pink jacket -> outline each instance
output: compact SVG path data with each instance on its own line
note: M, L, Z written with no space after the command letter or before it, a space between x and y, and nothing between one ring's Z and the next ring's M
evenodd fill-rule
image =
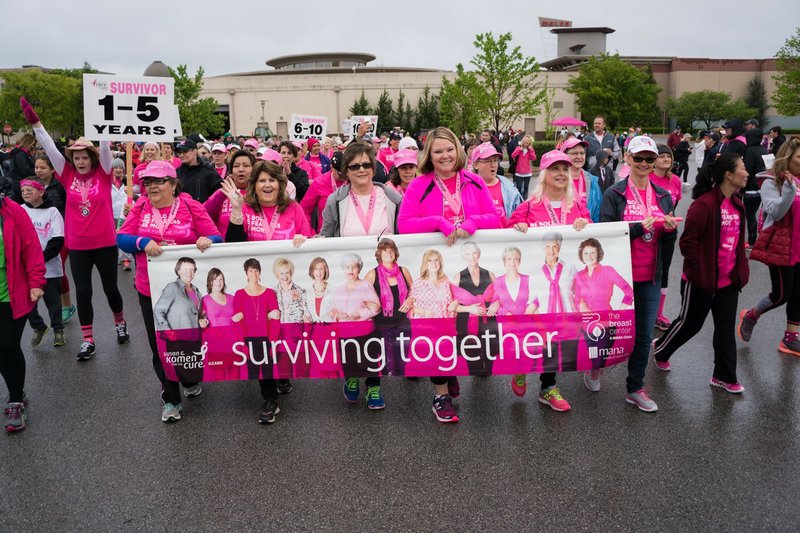
M329 171L313 181L300 203L300 205L305 213L310 225L311 221L311 216L316 207L319 219L321 219L328 197L334 192L331 176L331 172ZM347 182L343 181L334 180L337 188L342 186ZM319 226L323 226L320 220Z
M522 147L518 146L512 153L511 158L516 160L515 174L522 175L532 174L532 162L538 158L532 146L524 155L522 152Z
M444 217L443 195L434 182L434 173L430 172L411 181L401 203L398 218L398 229L400 233L425 233L438 231L448 236L456 227ZM502 222L497 213L485 182L477 174L461 170L461 194L465 217L461 227L471 235L478 229L494 229L502 227Z
M516 299L512 298L508 290L506 283L506 276L503 275L496 278L493 284L494 294L492 299L492 303L499 302L500 306L497 313L498 316L511 315L524 315L527 307L529 298L529 275L520 275L520 285L518 294Z
M30 290L34 288L44 289L46 283L45 276L45 264L43 254L36 231L29 217L22 207L6 197L0 201L0 219L2 223L2 234L6 266L6 273L12 316L14 320L25 316L33 309L35 302L30 302Z

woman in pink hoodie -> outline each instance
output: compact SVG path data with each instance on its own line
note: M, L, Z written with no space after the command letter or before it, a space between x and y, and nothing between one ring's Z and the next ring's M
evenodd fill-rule
M21 206L0 194L0 373L8 386L9 397L4 409L7 418L4 424L6 431L13 432L25 429L25 412L27 401L24 394L25 362L20 343L27 316L44 292L45 281L45 265L41 246L31 220Z
M485 182L479 176L464 170L466 157L455 134L447 128L439 127L429 132L419 167L420 176L410 182L400 207L397 225L400 233L415 233L440 232L446 237L448 246L452 245L460 238L466 238L479 229L496 229L502 225ZM435 392L432 409L439 422L457 422L458 418L452 406L452 397L458 395L459 389L457 378L431 377Z

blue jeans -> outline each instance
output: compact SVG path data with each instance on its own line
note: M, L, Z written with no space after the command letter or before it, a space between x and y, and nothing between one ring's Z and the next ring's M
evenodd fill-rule
M653 330L659 306L661 289L660 283L656 284L651 281L633 283L635 309L635 336L633 352L628 361L628 376L626 380L627 393L632 393L642 388L653 336Z
M532 176L520 176L515 174L513 180L515 186L521 194L523 201L527 199L529 186L530 181Z

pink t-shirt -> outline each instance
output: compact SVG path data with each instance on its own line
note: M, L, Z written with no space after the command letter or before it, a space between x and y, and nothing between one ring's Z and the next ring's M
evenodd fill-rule
M277 206L263 208L262 214L257 213L248 205L243 205L243 223L249 241L280 240L292 239L295 235L300 234L309 237L313 236L308 220L299 204L292 200L285 210L278 215L277 224L272 234L268 239L267 228L273 219Z
M460 213L457 215L446 200L443 200L443 215L445 219L454 224L464 220L464 209L462 204ZM457 180L456 176L449 179L442 180L447 189L455 199ZM463 176L462 178L462 189L463 187Z
M218 167L216 166L214 167L218 174L219 174L220 178L224 179L226 177L227 167L223 165L224 166Z
M584 304L591 311L603 311L611 309L610 302L616 285L623 291L623 304L630 306L633 302L633 290L631 286L613 267L597 264L590 276L587 267L577 273L574 279L572 292L574 297L575 310L581 311L580 304L582 300Z
M717 288L721 289L731 284L731 273L735 265L736 259L736 249L738 244L740 225L740 217L739 213L729 198L724 198L721 204L721 211L720 244L717 255L719 272L718 279Z
M493 185L487 185L491 197L497 213L501 218L504 228L507 222L502 192L502 184L499 180Z
M309 158L308 161L313 168L315 173L315 178L322 175L322 163L319 155L309 154Z
M144 238L150 238L163 245L195 244L198 238L202 236L210 237L219 234L216 227L201 204L185 194L181 194L178 199L178 208L174 218L164 229L163 238L155 219L152 215L153 208L149 200L145 197L137 201L119 232L120 234L133 235ZM142 294L150 296L149 278L147 267L147 257L143 250L136 254L135 288ZM172 210L172 205L156 210L165 224Z
M265 337L270 336L270 331L274 332L279 331L279 321L266 318L272 310L278 310L278 302L274 289L266 288L262 294L257 296L251 296L243 289L237 290L233 298L234 314L243 313L243 318L239 323L244 337Z
M111 196L113 176L105 172L99 164L89 175L79 175L71 164L66 163L62 174L58 177L66 191L65 223L66 245L69 250L92 250L116 245L116 229ZM81 188L85 186L86 204L84 204Z
M202 309L206 319L208 319L210 327L230 326L234 324L231 318L235 314L234 305L234 296L225 293L226 303L222 305L218 303L208 294L202 297Z
M394 166L394 160L397 150L394 150L390 147L384 147L386 148L381 148L378 154L377 159L383 163L386 168L387 172Z
M677 204L682 198L682 184L681 180L677 175L670 173L663 177L658 176L656 173L652 172L649 176L651 182L656 185L669 192L673 203L673 209Z
M366 231L352 202L352 195L348 195L348 208L345 215L345 219L341 229L341 236L360 236L390 234L392 233L392 224L387 215L387 199L383 190L379 187L373 187L376 193L374 210L369 228L369 232ZM368 216L369 212L368 206L372 195L356 195L363 213Z
M544 203L539 199L531 198L518 206L508 221L508 227L512 226L518 223L525 222L531 227L558 225L561 223L562 215L563 202L551 202L551 206L557 222L553 222L549 213ZM585 205L574 200L573 203L566 217L565 224L573 224L577 218L584 218L591 222L590 215Z
M296 166L306 171L308 175L309 183L313 182L315 179L321 175L321 172L315 169L315 167L308 161L303 158L296 163Z
M215 223L221 235L225 236L230 219L231 209L230 201L224 191L220 189L213 193L203 205L211 218ZM240 189L239 193L244 195L246 191Z
M663 223L656 222L650 232L631 241L632 271L633 282L652 281L655 272L658 249L658 242L663 231ZM634 185L630 182L625 194L627 202L623 215L623 220L633 222L640 222L651 214L657 217L664 217L654 196L651 201L646 198L646 190L638 190L640 198L649 205L650 210L649 214L645 213L635 201L630 189Z

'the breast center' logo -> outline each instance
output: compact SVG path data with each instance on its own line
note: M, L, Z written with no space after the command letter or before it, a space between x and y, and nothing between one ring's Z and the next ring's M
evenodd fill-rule
M603 338L604 338L606 331L604 327L600 322L600 315L596 313L591 314L584 314L582 319L585 324L585 331L587 335L591 340L596 342Z

